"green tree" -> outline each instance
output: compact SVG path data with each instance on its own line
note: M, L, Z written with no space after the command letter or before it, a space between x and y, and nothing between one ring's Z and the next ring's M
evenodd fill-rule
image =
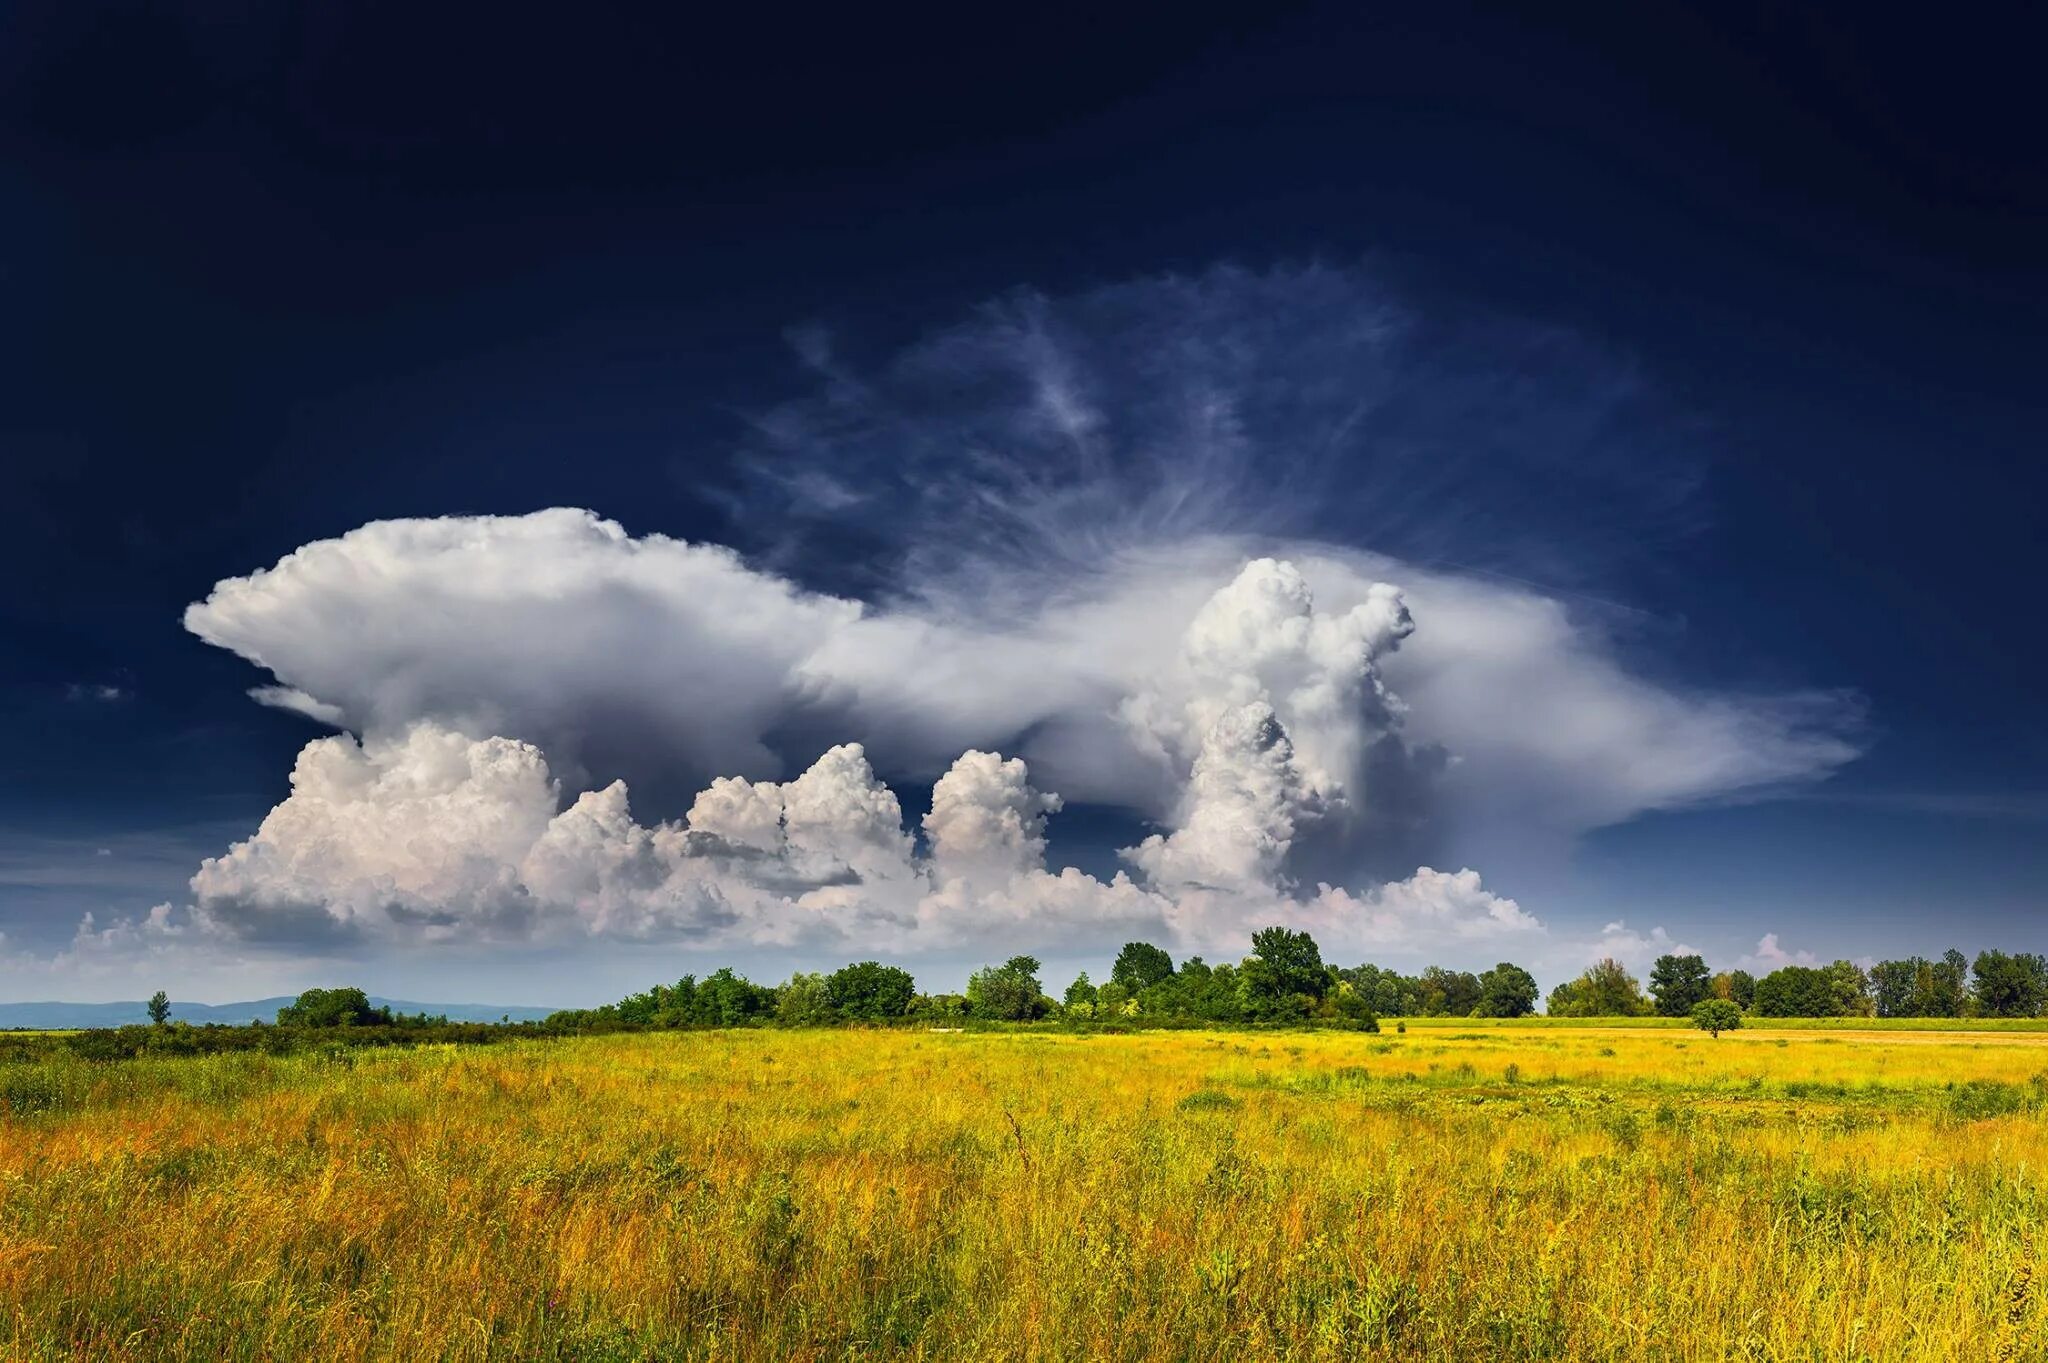
M1259 1021L1281 1021L1305 1018L1331 987L1331 976L1322 963L1320 951L1310 935L1274 925L1253 934L1253 954L1244 961L1238 972L1238 991L1246 1014Z
M1917 955L1906 959L1881 961L1874 965L1869 973L1876 1016L1886 1018L1915 1016L1914 1009L1922 972L1929 969L1930 963Z
M722 967L697 985L690 1020L700 1025L730 1028L760 1021L774 1011L777 1002L776 991L771 987L756 985L729 967Z
M1829 981L1835 1016L1870 1016L1873 1011L1869 978L1862 969L1853 962L1839 959L1824 969Z
M1974 980L1974 991L1981 1015L1995 1017L2030 1017L2039 1014L2048 998L2048 960L2031 953L2010 954L1988 950L1979 953L1971 967Z
M364 991L359 988L345 987L332 989L313 989L305 991L292 1003L278 1009L277 1022L280 1026L331 1027L391 1025L392 1018L388 1008L372 1007Z
M970 1008L976 1016L1002 1020L1022 1021L1040 1015L1040 999L1042 992L1038 977L1041 962L1027 954L1011 958L1001 966L984 967L970 976L966 993Z
M1322 1008L1332 1017L1352 1024L1359 1030L1377 1033L1381 1028L1366 996L1350 982L1340 980L1336 986L1324 999Z
M1932 1006L1928 1016L1962 1016L1969 995L1967 958L1958 950L1951 948L1945 951L1940 964L1932 966L1930 973L1930 998Z
M919 995L914 997L908 1011L908 1016L933 1022L950 1022L965 1018L968 1012L967 1000L963 995L951 994L932 995Z
M1738 1029L1742 1023L1742 1010L1731 1000L1716 998L1707 998L1696 1003L1690 1011L1691 1018L1696 1028L1707 1031L1715 1038L1723 1031Z
M146 1004L147 1014L152 1024L159 1027L166 1025L170 1016L170 1001L166 992L158 989Z
M1558 985L1549 996L1547 1010L1552 1016L1578 1017L1647 1015L1652 1006L1643 995L1639 984L1619 961L1605 957L1575 979Z
M1377 1015L1394 1017L1419 1015L1425 1012L1422 981L1416 977L1404 976L1395 971L1370 964L1341 969L1339 975L1360 990L1371 1002Z
M1070 1009L1085 1005L1092 1008L1098 1001L1098 992L1084 969L1066 989L1063 1000L1064 1006Z
M909 973L897 967L882 965L874 961L865 961L843 967L826 978L826 988L831 1008L841 1017L851 1020L877 1022L901 1018L908 1012L911 1001L916 996L915 981Z
M1121 949L1112 967L1111 979L1134 996L1170 978L1175 972L1170 954L1158 947L1144 942L1129 942Z
M1687 1017L1695 1004L1706 998L1711 990L1712 977L1702 957L1696 954L1665 954L1654 961L1649 978L1649 987L1656 1000L1656 1009L1659 1014L1670 1017Z
M1782 1017L1822 1017L1842 1015L1838 981L1829 969L1794 965L1779 968L1757 981L1751 1010L1755 1015Z
M1950 949L1938 960L1917 962L1914 974L1912 996L1906 1016L1960 1017L1968 998L1968 963L1960 952Z
M1420 1011L1426 1016L1469 1016L1480 1003L1481 985L1478 977L1469 972L1454 971L1440 966L1427 967L1419 979Z
M693 974L685 974L672 986L658 984L646 991L627 996L616 1007L618 1020L636 1025L674 1028L695 1025L701 1021L697 1011L697 982Z
M1180 967L1178 977L1182 983L1184 1003L1192 1016L1207 1021L1227 1023L1241 1020L1243 1014L1238 992L1237 967L1227 962L1211 968L1198 957L1192 957Z
M1502 962L1479 976L1480 994L1475 1014L1482 1017L1513 1018L1533 1013L1539 994L1537 982L1529 972L1511 963Z
M818 1026L831 1021L835 1015L831 1002L826 978L819 973L795 973L777 990L776 1021L784 1026Z

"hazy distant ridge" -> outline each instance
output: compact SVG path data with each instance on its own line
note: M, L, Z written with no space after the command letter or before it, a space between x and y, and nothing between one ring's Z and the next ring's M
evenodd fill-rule
M116 1026L148 1022L145 1002L139 1000L102 1003L80 1003L56 1001L0 1002L0 1028L54 1029ZM171 1019L199 1024L220 1023L274 1022L278 1009L294 1001L294 995L215 1005L172 1002ZM495 1021L507 1016L516 1021L545 1018L552 1009L510 1005L429 1003L372 997L372 1004L390 1007L394 1012L445 1015L452 1021Z

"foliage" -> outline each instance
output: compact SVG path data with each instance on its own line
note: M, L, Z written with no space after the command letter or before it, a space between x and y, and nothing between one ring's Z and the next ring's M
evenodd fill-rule
M1760 1016L1834 1016L1833 991L1824 971L1819 968L1795 965L1782 967L1766 975L1757 982L1751 1010Z
M1419 982L1420 1013L1434 1016L1471 1016L1482 1002L1483 987L1479 978L1469 972L1451 970L1437 966L1430 966L1423 972Z
M1275 925L1253 933L1253 955L1244 961L1239 971L1238 996L1244 1016L1259 1022L1293 1021L1307 1018L1333 983L1322 962L1320 952L1310 934Z
M2048 1004L2048 959L2033 953L2008 954L2000 951L1988 950L1979 953L1971 967L1977 1003L1982 1014L1991 1017L2031 1017L2041 1014L2044 1004Z
M1134 941L1123 945L1112 966L1111 980L1134 996L1170 978L1175 973L1172 959L1166 951L1154 945Z
M1367 999L1377 1014L1384 1017L1400 1017L1421 1015L1424 1011L1421 978L1404 976L1395 971L1370 964L1338 969L1339 977L1350 984Z
M777 990L775 1017L779 1024L787 1026L818 1026L833 1020L836 1015L831 999L826 978L818 973L796 973Z
M826 982L830 1011L839 1018L853 1021L880 1022L900 1018L906 1015L916 994L915 981L908 972L897 967L866 961L845 966L828 977Z
M1695 1027L1717 1038L1721 1032L1738 1029L1742 1024L1742 1010L1730 1000L1717 998L1706 998L1695 1003L1689 1013Z
M1531 973L1511 963L1503 962L1478 976L1479 994L1477 1006L1472 1012L1476 1016L1495 1018L1515 1018L1533 1013L1539 994L1538 986Z
M1637 1016L1649 1014L1653 1008L1644 997L1637 981L1615 958L1603 958L1577 978L1553 988L1546 1009L1552 1016L1565 1017Z
M1869 973L1874 1014L1884 1018L1913 1017L1961 1017L1970 1007L1967 963L1961 953L1951 948L1938 961L1916 957L1878 962Z
M199 1057L251 1052L273 1055L320 1053L427 1045L482 1045L548 1034L539 1024L452 1023L440 1018L399 1017L390 1026L285 1026L170 1023L162 1025L137 1025L10 1038L0 1061L26 1062L61 1053L89 1061L108 1062L150 1057Z
M1649 974L1649 988L1655 999L1656 1012L1664 1016L1681 1017L1689 1015L1695 1005L1711 993L1712 976L1703 958L1695 954L1665 954L1656 959Z
M1049 1011L1050 1000L1044 1000L1038 974L1040 963L1035 957L1018 954L1002 965L985 967L970 976L966 993L970 1012L975 1016L997 1020L1021 1021L1043 1016Z
M329 989L313 989L302 992L294 1002L279 1009L276 1020L278 1025L320 1028L362 1026L390 1026L394 1020L388 1008L372 1007L363 989L351 987Z
M911 1003L908 1014L912 1020L923 1023L950 1023L966 1019L968 1015L968 1001L964 995L955 994L917 995Z
M1340 981L1325 997L1316 1015L1324 1019L1340 1022L1357 1030L1375 1032L1380 1030L1378 1020L1365 996L1348 982Z
M1753 1004L1755 983L1754 976L1740 969L1716 974L1711 980L1709 990L1711 996L1731 1001L1745 1010Z
M171 1007L167 992L158 989L152 996L146 1006L147 1015L153 1025L162 1026L169 1022Z
M1867 978L1854 963L1844 960L1826 967L1784 966L1757 981L1751 1011L1760 1016L1785 1017L1838 1017L1870 1015L1872 1007Z

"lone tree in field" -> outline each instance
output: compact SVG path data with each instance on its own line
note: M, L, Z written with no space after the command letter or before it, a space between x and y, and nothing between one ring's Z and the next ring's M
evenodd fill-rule
M160 1027L168 1022L170 1014L170 1003L166 991L158 990L150 999L146 1005L148 1017L153 1024Z
M1742 1022L1742 1013L1740 1008L1730 1000L1711 998L1700 1001L1692 1009L1690 1015L1696 1028L1707 1031L1716 1039L1722 1031L1739 1029Z

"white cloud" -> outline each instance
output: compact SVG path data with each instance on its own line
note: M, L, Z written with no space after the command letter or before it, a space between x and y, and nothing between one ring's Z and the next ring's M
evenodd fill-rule
M1061 798L1031 788L1026 763L1016 758L1005 759L999 754L970 750L962 755L934 786L932 805L922 822L930 843L932 864L941 881L962 880L978 883L1002 880L1043 866L1046 850L1045 818L1062 806Z
M1610 958L1620 961L1641 975L1656 958L1665 955L1698 955L1697 950L1673 938L1663 926L1656 926L1646 935L1620 920L1606 923L1597 939L1585 944L1579 955L1582 965Z
M428 939L527 937L535 907L513 869L554 819L560 793L539 750L528 743L496 737L478 741L423 723L392 740L358 745L346 736L316 740L302 750L291 777L292 794L266 817L255 835L203 863L192 882L200 907L209 917L244 935L328 938L380 933L400 924Z
M196 905L187 919L93 927L80 934L107 949L181 937L325 949L375 943L667 940L703 947L785 947L927 955L998 941L1006 948L1103 949L1136 933L1158 935L1184 949L1241 953L1252 929L1273 921L1311 926L1332 950L1397 949L1540 929L1514 902L1484 891L1476 873L1421 870L1408 880L1351 894L1325 886L1307 900L1289 892L1276 860L1265 878L1247 874L1228 887L1117 875L1109 880L1045 868L1045 818L1061 801L1034 788L1024 762L977 750L962 755L938 782L925 824L931 855L916 856L893 793L876 779L859 745L836 746L790 783L719 781L700 795L687 820L643 825L633 818L623 782L582 794L557 813L558 788L537 748L499 737L476 740L424 723L393 739L324 738L307 745L294 772L293 791L251 838L206 863L192 881Z
M774 779L795 759L851 739L890 769L929 779L965 749L1013 751L1069 799L1117 805L1189 827L1188 782L1203 747L1218 743L1204 769L1220 779L1230 756L1216 730L1225 713L1255 701L1271 707L1288 737L1301 793L1289 817L1307 871L1325 878L1377 875L1441 856L1486 861L1504 844L1571 837L1637 815L1823 776L1853 755L1842 698L1816 694L1748 697L1652 682L1623 664L1613 623L1531 590L1311 543L1282 546L1289 558L1258 557L1238 538L1116 552L1014 613L993 604L973 617L909 599L877 608L805 591L720 549L627 532L586 512L558 510L527 515L377 523L294 552L269 571L227 581L187 613L191 629L271 669L300 712L338 718L365 735L399 734L419 721L538 744L573 788L624 776L636 792L674 810L716 776ZM1281 819L1262 836L1286 841Z
M1815 966L1822 964L1813 953L1803 949L1795 953L1788 952L1782 947L1778 933L1765 933L1759 940L1753 952L1740 958L1739 967L1759 975L1790 965Z
M1605 628L1532 591L1312 544L1290 559L1251 556L1229 539L1119 555L1026 614L966 622L943 608L903 601L880 609L806 592L719 549L630 535L587 513L554 510L526 517L380 523L291 554L272 571L226 582L187 614L192 629L273 669L272 702L360 724L364 736L308 744L287 799L254 837L204 865L193 883L201 916L242 935L311 942L393 938L524 941L568 932L781 944L834 941L913 950L1031 919L1077 931L1149 920L1212 949L1260 917L1306 915L1361 946L1521 931L1534 921L1466 873L1402 872L1446 853L1469 864L1502 838L1569 838L1634 814L1820 775L1852 754L1821 699L1695 695L1631 674ZM1133 808L1162 827L1123 853L1139 880L1047 873L1045 819L1060 803L1026 784L1026 766L1068 796ZM933 855L917 859L896 798L869 765L876 752L901 771L944 771L924 825ZM683 819L637 823L621 780L560 803L610 753L634 784L647 772ZM833 734L809 769L781 783L769 735ZM556 742L574 755L566 781L552 764Z
M400 732L421 719L468 731L526 737L582 769L620 771L666 761L708 774L776 775L780 766L762 736L808 700L801 665L820 640L861 620L860 604L801 591L783 579L751 570L730 550L651 536L638 540L586 511L558 509L517 517L457 517L379 522L296 550L270 570L224 581L185 614L188 629L269 669L280 680L261 699L364 732Z
M0 935L0 981L15 998L137 998L164 987L181 999L212 995L263 993L276 984L281 973L296 978L311 965L305 961L283 962L219 932L184 909L164 902L139 915L107 917L88 912L81 916L71 937L54 951L33 951Z
M258 686L249 688L247 694L260 704L300 714L317 722L337 727L344 726L347 715L340 706L321 701L294 687L280 686Z
M1485 890L1478 872L1468 868L1453 873L1422 866L1409 878L1380 885L1359 894L1322 884L1307 905L1319 939L1367 950L1380 946L1408 951L1495 939L1506 939L1542 933L1544 925L1512 899Z
M1308 582L1292 562L1263 558L1251 561L1202 605L1183 633L1178 663L1122 706L1126 720L1161 747L1187 756L1212 736L1229 715L1257 702L1271 707L1290 737L1306 792L1325 803L1341 802L1356 779L1362 746L1393 726L1400 707L1381 681L1376 663L1413 632L1414 624L1397 588L1385 583L1370 583L1362 600L1342 613L1318 612Z
M1256 700L1222 712L1210 725L1192 764L1175 831L1150 837L1124 854L1156 883L1240 892L1279 881L1300 824L1318 813L1296 765L1293 745L1270 705Z

